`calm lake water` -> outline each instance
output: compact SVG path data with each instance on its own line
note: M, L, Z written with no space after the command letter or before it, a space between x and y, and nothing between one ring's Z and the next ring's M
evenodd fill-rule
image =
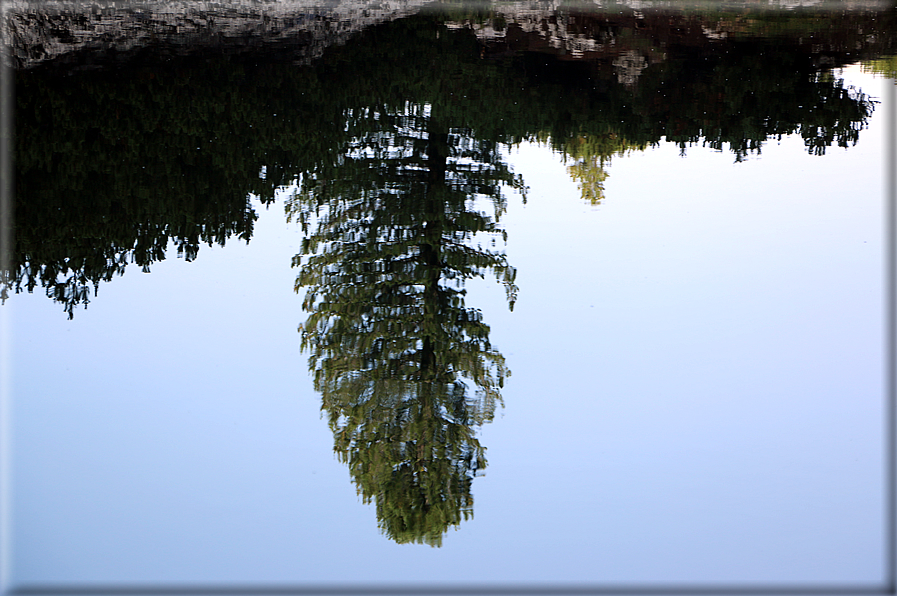
M18 2L7 11L8 61L15 86L14 225L3 308L4 578L7 593L96 593L99 586L153 590L246 586L246 593L323 588L496 589L500 587L671 590L876 590L892 581L888 360L888 163L894 123L895 9L868 5L699 4L489 5L238 3L55 4Z

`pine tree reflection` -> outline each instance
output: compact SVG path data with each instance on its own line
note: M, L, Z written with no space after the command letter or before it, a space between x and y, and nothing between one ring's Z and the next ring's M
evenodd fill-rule
M308 350L316 389L321 392L338 455L347 465L364 502L374 501L381 531L399 543L416 542L440 547L445 530L472 516L471 481L486 466L485 451L475 435L476 428L494 417L504 379L510 374L503 356L492 347L479 310L465 306L465 280L490 274L504 285L511 308L516 297L515 271L500 252L472 246L471 241L477 233L501 234L496 222L506 207L503 188L523 190L522 181L502 163L495 144L476 140L468 131L450 128L424 106L409 104L400 109L366 110L347 114L350 128L361 132L345 154L303 181L302 189L287 207L291 214L304 220L315 210L317 222L293 264L301 266L295 290L306 289L304 308L311 314L301 329L303 347ZM475 211L476 199L491 199L494 214Z

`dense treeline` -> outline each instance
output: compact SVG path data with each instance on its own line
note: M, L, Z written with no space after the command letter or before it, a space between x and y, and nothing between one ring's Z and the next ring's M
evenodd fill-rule
M42 287L71 314L75 305L88 301L90 287L119 274L129 261L145 268L163 257L170 240L186 258L193 259L202 243L224 243L231 235L248 240L256 216L246 197L252 193L270 202L277 187L321 167L348 140L346 120L359 110L412 103L428 104L484 141L511 142L547 136L559 151L581 138L624 138L630 146L646 146L663 141L731 148L737 159L760 148L767 139L794 133L802 135L809 151L820 155L831 145L847 146L855 142L873 105L861 93L848 90L814 63L814 58L797 39L742 36L698 48L667 46L668 59L645 67L634 87L617 83L606 60L562 60L545 52L512 52L500 44L488 48L467 29L446 29L444 15L432 12L369 29L307 69L284 61L281 47L274 61L262 52L230 56L207 49L194 55L174 57L150 48L126 66L89 70L58 70L51 65L16 73L16 233L10 284L17 289Z

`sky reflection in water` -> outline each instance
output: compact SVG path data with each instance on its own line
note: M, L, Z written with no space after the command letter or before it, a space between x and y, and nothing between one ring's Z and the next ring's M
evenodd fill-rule
M627 43L642 51L560 62L543 46L518 55L429 16L368 31L307 71L274 61L254 70L249 59L185 58L177 71L151 62L124 72L87 71L73 78L22 70L18 98L65 89L79 101L19 111L17 277L49 292L13 295L3 310L10 324L13 415L14 582L322 581L877 582L883 570L882 123L886 82L854 66L833 75L818 68L819 56L732 34L730 51L691 56L688 35L658 58L647 35ZM375 49L405 55L404 71L389 73L379 61L364 78L349 68ZM33 142L54 117L68 122L59 144ZM117 105L149 116L103 128ZM162 118L150 104L183 109L184 119ZM219 91L205 87L199 73L232 84ZM153 271L140 276L131 259Z

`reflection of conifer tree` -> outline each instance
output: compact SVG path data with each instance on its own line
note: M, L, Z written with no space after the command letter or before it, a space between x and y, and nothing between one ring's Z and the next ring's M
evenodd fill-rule
M567 168L568 174L578 185L582 199L596 206L604 199L604 182L609 175L605 169L613 156L622 156L633 150L644 151L646 144L634 144L612 132L599 135L581 135L568 139L552 139L543 133L539 139L542 143L551 145L554 150L563 154L565 161L569 158L573 161Z
M300 218L317 209L316 231L307 238L296 288L307 287L304 307L310 314L302 329L303 347L310 351L310 365L335 437L335 450L347 465L365 502L374 501L381 529L393 540L440 545L444 531L472 515L471 480L487 463L474 429L492 418L507 371L502 355L491 347L480 311L464 306L464 280L490 273L505 285L512 306L516 294L515 271L498 251L472 247L468 242L476 232L499 233L495 220L505 208L502 186L523 187L500 160L494 144L480 142L462 130L450 129L429 113L429 108L409 105L399 111L384 109L349 113L349 127L358 134L346 153L325 168L304 177L302 190L287 208ZM492 199L495 216L472 210L475 197Z

